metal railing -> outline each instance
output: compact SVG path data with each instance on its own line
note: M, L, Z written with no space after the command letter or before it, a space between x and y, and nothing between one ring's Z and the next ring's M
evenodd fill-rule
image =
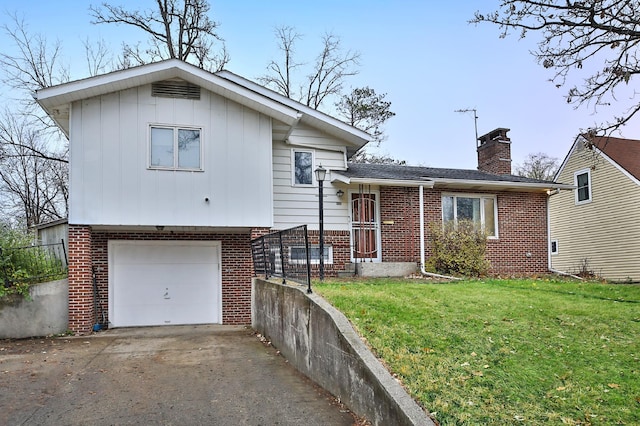
M27 283L32 284L54 279L60 279L66 277L68 266L64 240L59 243L55 243L22 247L6 248L0 248L0 273L2 276L3 285L8 288L18 283Z
M311 294L311 266L307 226L303 225L281 231L275 232L256 238L251 241L253 261L255 276L264 275L266 279L273 277L282 278L284 284L289 280L308 286L307 292Z

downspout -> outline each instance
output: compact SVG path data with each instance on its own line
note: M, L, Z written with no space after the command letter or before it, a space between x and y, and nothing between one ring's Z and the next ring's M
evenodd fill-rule
M421 274L431 277L447 279L452 280L461 280L460 278L432 273L425 271L425 240L424 217L424 186L420 184L419 189L419 205L420 227L420 270Z
M547 241L548 263L548 270L552 273L554 273L559 275L568 276L582 281L582 278L578 276L565 272L553 269L552 266L552 257L550 245L551 243L550 220L550 197L554 195L559 193L559 189L555 189L557 190L547 192L546 206L547 232Z

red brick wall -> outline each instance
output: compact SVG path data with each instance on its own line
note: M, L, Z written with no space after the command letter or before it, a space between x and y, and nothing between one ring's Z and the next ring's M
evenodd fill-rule
M488 239L487 244L487 258L491 263L491 273L514 275L543 273L548 271L546 206L547 198L545 193L486 192L497 195L498 213L498 239ZM420 262L419 221L419 188L380 187L380 206L382 226L382 261L395 262ZM429 236L429 225L434 224L440 225L442 219L441 204L442 190L426 189L424 193L425 237L425 254L427 259L431 252ZM469 193L464 191L445 191L454 192Z
M253 274L249 233L245 234L181 233L159 232L118 232L90 231L89 227L71 225L69 231L69 300L70 304L69 317L69 326L72 331L82 333L89 332L94 322L94 316L91 267L95 267L100 305L106 316L108 309L108 240L190 240L221 241L222 293L222 320L224 324L249 324L251 320L251 279Z
M85 226L69 225L68 236L68 275L69 297L69 329L76 332L89 332L94 324L93 294L91 264L91 253L92 235L89 227Z
M324 230L324 242L325 246L332 246L333 256L333 264L324 264L325 276L336 276L338 271L343 271L345 268L345 264L350 263L350 231L330 231ZM315 230L308 231L309 243L311 245L319 245L319 231ZM319 276L319 264L311 264L311 274L315 277Z

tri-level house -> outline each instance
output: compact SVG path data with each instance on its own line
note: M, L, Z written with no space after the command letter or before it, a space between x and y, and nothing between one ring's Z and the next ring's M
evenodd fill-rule
M430 252L428 226L446 221L473 220L488 233L488 255L494 274L543 274L548 268L547 193L566 185L511 176L509 129L498 129L480 138L478 149L479 171L349 163L348 159L371 139L368 134L227 71L213 74L178 60L168 60L38 90L36 100L69 138L70 165L69 230L69 328L77 332L88 332L95 321L94 299L107 314L110 327L205 323L250 324L252 263L250 239L260 234L308 223L313 242L318 238L318 187L313 171L321 165L329 171L324 186L325 261L328 274L335 274L353 264L401 263L415 270L423 265ZM321 254L315 249L315 265Z
M577 137L557 173L555 181L572 182L576 188L572 191L564 191L551 197L550 205L551 219L551 256L553 269L572 273L594 275L614 281L640 281L640 211L637 207L640 203L640 140L581 135Z

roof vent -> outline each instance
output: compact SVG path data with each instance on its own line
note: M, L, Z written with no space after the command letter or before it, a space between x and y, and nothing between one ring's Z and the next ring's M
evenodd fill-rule
M200 87L183 80L166 80L152 83L152 96L158 97L177 98L199 100L200 98Z

